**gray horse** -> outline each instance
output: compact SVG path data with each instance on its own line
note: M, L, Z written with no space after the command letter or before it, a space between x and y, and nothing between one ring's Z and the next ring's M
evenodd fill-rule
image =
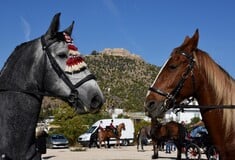
M39 38L22 44L17 46L3 67L0 73L0 124L1 128L0 133L0 160L40 160L41 156L39 152L36 151L35 138L35 130L42 103L43 96L53 96L64 100L74 107L78 114L90 112L94 113L98 111L104 102L104 97L95 79L94 75L90 73L85 62L79 53L71 37L74 21L65 31L59 32L60 12L54 16L54 17L49 28L45 34Z

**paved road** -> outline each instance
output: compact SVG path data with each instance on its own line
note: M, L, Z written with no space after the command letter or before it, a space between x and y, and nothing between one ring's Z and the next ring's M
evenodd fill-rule
M86 148L86 151L81 151L77 152L71 151L68 149L49 149L48 148L47 153L42 156L44 160L151 160L151 157L153 153L152 148L152 146L145 146L145 152L137 152L136 146L130 146L126 147L122 146L121 148L112 148L108 149L104 148L100 149L94 148L88 149L90 148ZM171 154L167 154L163 152L159 152L159 157L161 157L157 160L169 160L176 159L176 152L172 152ZM186 159L183 153L182 155L182 159Z

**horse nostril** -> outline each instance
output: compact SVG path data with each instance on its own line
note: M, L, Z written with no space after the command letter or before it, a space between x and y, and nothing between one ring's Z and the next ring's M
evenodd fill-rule
M149 101L146 107L147 110L150 110L154 107L155 103L154 101L150 101L150 103Z
M95 112L99 110L103 104L103 101L101 97L97 95L95 96L91 99L91 103L90 106L92 110L95 110Z

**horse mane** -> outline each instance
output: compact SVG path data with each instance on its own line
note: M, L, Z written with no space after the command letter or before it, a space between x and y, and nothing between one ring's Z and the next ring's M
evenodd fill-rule
M18 60L19 53L26 53L24 52L19 52L23 49L24 50L25 48L32 44L32 42L33 42L37 39L30 41L22 43L19 45L15 47L15 48L5 62L1 70L0 71L0 76L2 72L9 62L13 63L14 64L16 63L14 62Z
M219 65L205 52L203 51L198 49L196 54L195 52L194 55L196 61L196 65L198 65L199 69L204 71L208 82L212 87L214 90L216 96L215 101L213 105L234 105L235 103L235 82L233 78ZM232 127L231 126L235 125L235 121L231 120L234 119L235 111L235 109L224 109L223 112L223 122L225 126L227 134Z

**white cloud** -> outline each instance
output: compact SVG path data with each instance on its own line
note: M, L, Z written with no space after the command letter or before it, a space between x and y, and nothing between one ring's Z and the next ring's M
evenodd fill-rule
M104 5L106 6L111 13L117 17L121 16L120 15L120 13L117 7L113 1L111 0L103 0Z
M29 41L30 40L30 36L31 30L30 25L27 20L23 17L21 17L21 21L23 30L25 37L26 41Z

